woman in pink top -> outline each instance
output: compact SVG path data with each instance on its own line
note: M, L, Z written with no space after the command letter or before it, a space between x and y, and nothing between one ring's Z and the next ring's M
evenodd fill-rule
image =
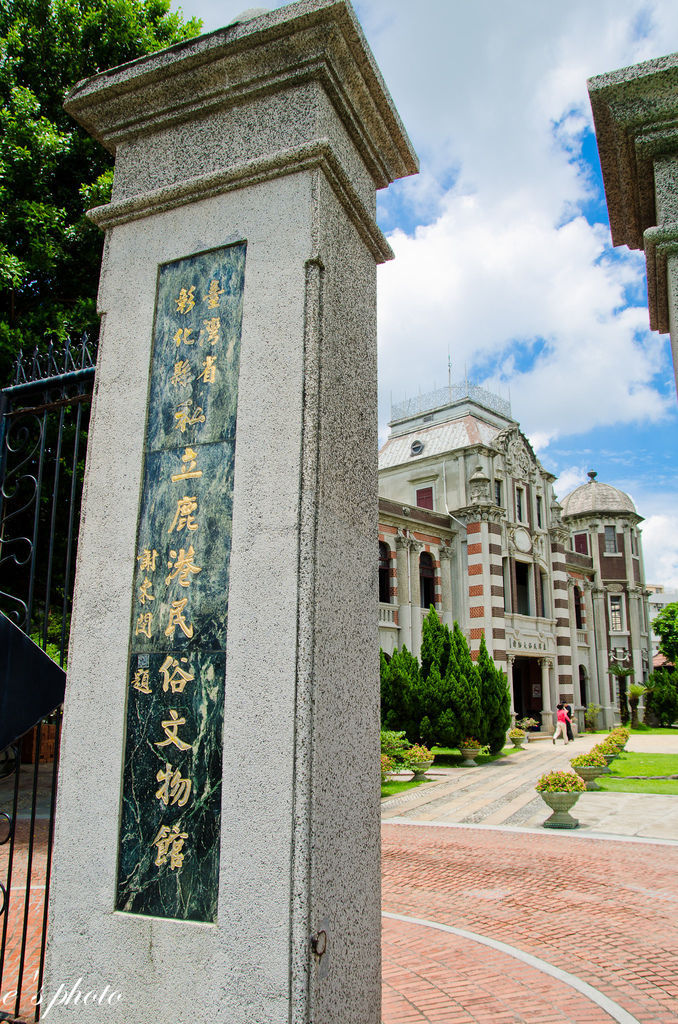
M557 704L557 725L552 740L554 746L558 735L562 735L566 745L568 743L567 728L567 723L570 723L571 721L563 704Z

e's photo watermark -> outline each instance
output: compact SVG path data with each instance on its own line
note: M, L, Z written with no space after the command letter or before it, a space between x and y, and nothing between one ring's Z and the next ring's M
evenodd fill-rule
M41 988L37 995L33 996L30 1000L30 1006L41 1005L40 1020L47 1018L53 1007L63 1005L76 1005L104 1007L117 1005L122 998L122 993L117 991L107 983L102 990L88 989L81 976L74 984L61 983L51 997ZM10 990L4 993L0 993L0 1009L7 1007L17 999L17 990ZM34 978L37 980L38 971Z

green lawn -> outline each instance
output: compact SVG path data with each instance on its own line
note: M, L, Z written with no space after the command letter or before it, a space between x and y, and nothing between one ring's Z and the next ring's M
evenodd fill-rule
M611 774L599 777L597 781L601 789L611 792L650 793L665 795L678 795L678 779L635 779L627 776L646 776L678 774L678 755L655 754L624 752L610 764Z
M381 797L383 798L392 796L412 788L424 785L431 780L427 779L418 781L408 780L399 780L389 780L381 785Z
M678 727L652 727L646 726L641 723L638 728L630 729L631 735L674 735L678 736ZM604 735L609 734L610 730L606 729L599 729L594 732L589 734ZM588 734L586 732L581 735Z

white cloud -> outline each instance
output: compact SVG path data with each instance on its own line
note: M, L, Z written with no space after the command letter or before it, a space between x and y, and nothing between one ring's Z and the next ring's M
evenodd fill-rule
M642 525L642 541L645 566L645 577L648 582L662 584L668 589L678 589L678 514L655 514L649 516Z

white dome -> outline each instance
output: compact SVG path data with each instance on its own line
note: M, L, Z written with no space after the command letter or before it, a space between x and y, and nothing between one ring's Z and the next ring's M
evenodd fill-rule
M562 513L564 517L599 513L605 514L628 513L637 515L637 511L631 498L626 493L611 485L599 482L592 478L589 482L578 487L562 499Z

